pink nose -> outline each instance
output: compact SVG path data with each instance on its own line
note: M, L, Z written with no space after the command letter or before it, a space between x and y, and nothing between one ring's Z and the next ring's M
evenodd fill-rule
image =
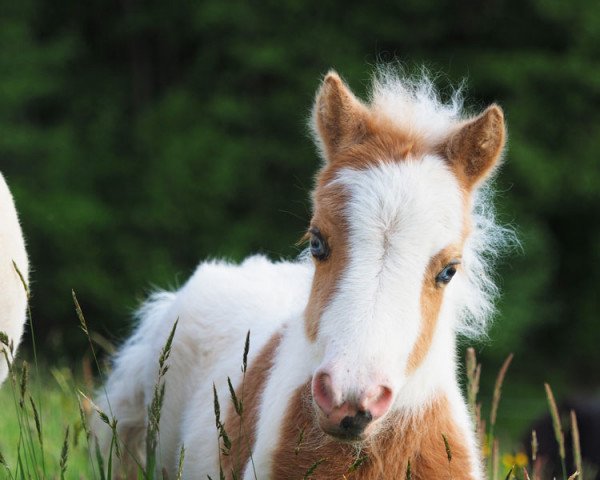
M354 430L358 429L361 433L369 422L382 417L390 408L393 396L392 390L389 386L373 384L369 386L356 398L345 400L343 393L334 383L330 374L326 372L317 372L313 378L312 387L313 398L319 408L327 418L330 424L346 429L351 421Z

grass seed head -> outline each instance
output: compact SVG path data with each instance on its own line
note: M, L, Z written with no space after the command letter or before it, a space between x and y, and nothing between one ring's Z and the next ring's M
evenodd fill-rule
M17 274L25 291L27 300L29 301L30 299L30 291L22 273L14 260L12 260L13 267Z
M321 458L312 464L306 472L303 478L304 480L308 480L314 472L322 463L326 461L326 459L325 458Z
M7 334L3 331L0 331L0 344L2 344L6 346L7 347L9 347L9 338Z
M28 363L25 361L23 361L20 382L20 395L19 404L22 409L25 403L25 395L27 390L28 374Z
M506 359L503 364L498 374L494 388L492 405L490 417L490 429L494 428L496 421L498 408L500 400L502 386L509 366L513 358L512 352Z
M178 469L176 477L176 480L181 480L183 475L183 470L185 454L185 447L182 445L179 456L178 465Z
M448 462L451 462L452 460L452 452L446 435L444 434L442 434L443 441L445 446L446 455L447 455Z
M61 479L64 479L64 475L67 469L68 456L69 450L69 426L67 426L65 431L65 435L63 444L61 452L60 461Z
M581 449L579 432L577 419L575 411L571 409L570 414L571 427L572 435L572 443L573 453L575 464L576 469L579 474L579 480L583 480L583 471Z
M244 348L243 359L242 368L242 372L245 373L247 369L247 362L249 350L250 342L250 330L248 330L246 337Z

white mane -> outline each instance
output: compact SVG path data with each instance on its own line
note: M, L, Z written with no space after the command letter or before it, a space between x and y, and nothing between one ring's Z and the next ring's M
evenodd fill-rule
M376 70L372 80L369 102L373 112L391 119L400 129L417 135L422 138L430 145L440 144L464 117L462 92L461 88L453 89L449 103L443 102L429 73L423 69L420 75L415 77L401 76L403 72L391 66L382 66Z
M464 246L463 255L463 264L466 280L466 286L462 299L463 303L458 326L458 333L470 338L484 337L495 312L495 302L499 294L499 290L495 283L494 272L496 262L502 253L510 247L518 244L516 234L510 227L499 224L496 219L493 197L495 192L492 186L489 182L474 193L472 217L472 230Z

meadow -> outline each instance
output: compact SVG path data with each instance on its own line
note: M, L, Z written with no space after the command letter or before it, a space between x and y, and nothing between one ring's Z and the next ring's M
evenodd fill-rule
M98 361L99 342L109 351L113 348L104 341L92 340L96 335L91 332L77 299L73 294L81 334L87 338L90 355L83 358L78 365L53 366L38 358L34 344L32 360L16 360L10 363L10 375L0 394L0 477L13 480L38 479L111 479L113 474L111 453L106 460L95 443L96 436L90 426L94 417L108 424L113 433L109 451L120 457L125 453L117 436L115 419L107 412L101 411L93 402L94 395L102 395L101 383L105 377L107 365ZM544 480L548 478L543 465L536 461L537 439L534 431L531 438L531 457L526 454L518 435L522 425L518 421L508 430L498 423L501 409L502 391L513 358L512 353L500 367L492 391L480 396L480 382L482 365L478 363L474 348L466 348L464 392L474 419L489 479ZM584 477L576 415L572 412L567 422L560 418L551 386L544 384L547 406L551 414L563 473L562 480L593 478L594 471L588 470L588 476ZM167 371L172 339L176 332L176 323L157 361L159 367L154 396L148 408L149 420L147 427L145 468L138 464L138 478L143 480L168 479L166 474L158 475L151 466L155 464L157 452L160 447L160 413L164 392L168 387ZM214 405L216 420L215 439L222 442L223 456L228 454L228 437L220 418L221 407L215 390L215 397L208 400ZM574 472L567 472L567 465L564 427L571 430L573 462L578 469ZM237 413L242 416L243 406L232 390L227 401L233 401ZM304 474L304 479L318 479L318 464ZM245 352L240 356L242 368L245 372L249 340L248 335ZM182 478L185 450L181 449L178 478ZM449 465L452 461L452 450L445 437L439 440L445 442ZM220 471L220 478L227 478L227 472ZM408 469L405 480L410 480L411 474ZM351 471L346 478L354 478Z

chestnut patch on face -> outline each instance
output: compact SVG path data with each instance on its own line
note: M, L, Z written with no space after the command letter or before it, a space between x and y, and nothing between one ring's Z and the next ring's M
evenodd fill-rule
M311 225L310 230L317 231L327 246L327 257L321 260L315 260L315 270L310 297L305 312L305 324L307 336L311 341L315 341L317 336L320 317L333 296L338 282L341 277L347 262L347 250L348 228L344 213L347 196L341 186L337 185L324 186L318 187L314 194L315 210Z
M443 299L444 291L446 282L441 282L442 273L448 273L449 268L452 264L457 270L461 266L456 262L460 257L460 250L456 247L447 247L431 258L424 275L421 293L421 326L419 335L415 344L409 356L406 373L409 375L413 373L423 361L430 348L437 325L440 310Z

